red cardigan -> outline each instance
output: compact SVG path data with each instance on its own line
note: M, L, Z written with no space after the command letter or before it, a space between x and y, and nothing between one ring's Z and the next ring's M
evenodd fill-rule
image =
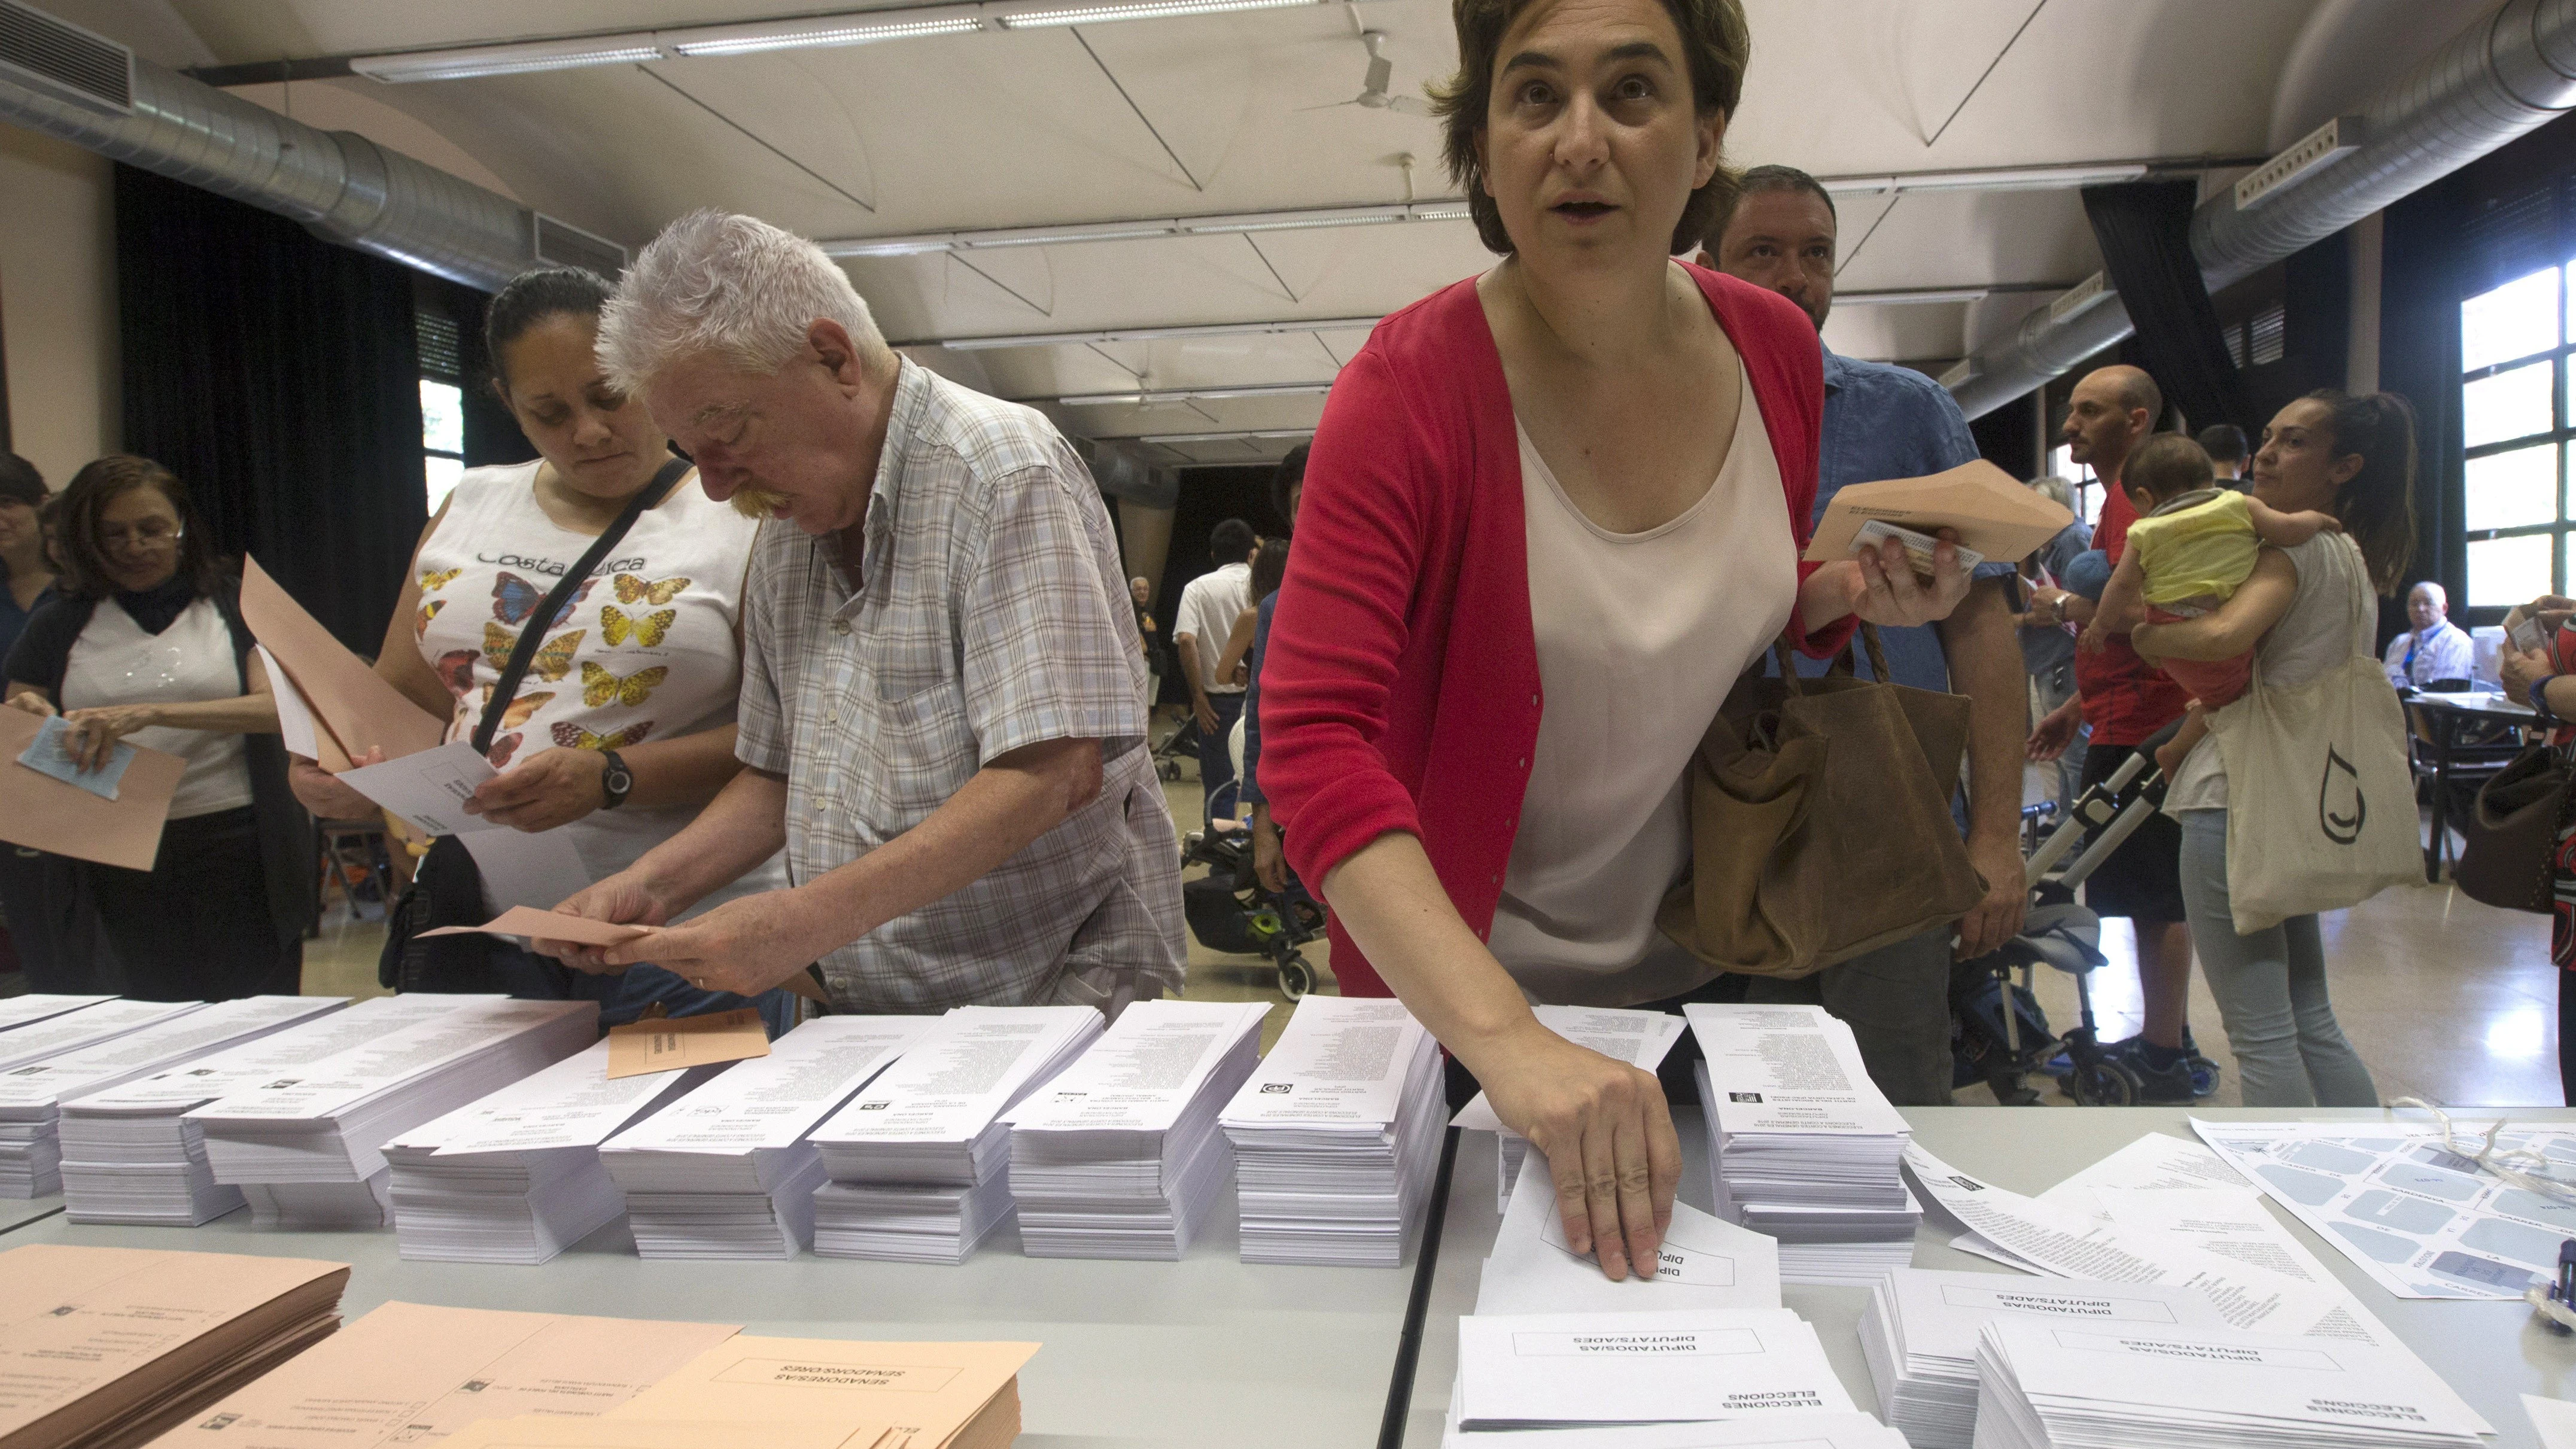
M1275 613L1261 678L1262 787L1283 830L1290 862L1310 885L1382 833L1415 833L1459 914L1480 937L1488 933L1515 836L1544 705L1530 607L1521 471L1509 387L1472 278L1384 319L1333 385L1308 461L1297 538ZM1688 268L1738 352L1778 462L1793 535L1781 545L1803 550L1811 530L1823 392L1817 331L1802 310L1772 292L1696 267ZM1336 921L1331 930L1331 966L1345 996L1391 994ZM1851 620L1811 640L1794 610L1790 628L1808 654L1838 652Z

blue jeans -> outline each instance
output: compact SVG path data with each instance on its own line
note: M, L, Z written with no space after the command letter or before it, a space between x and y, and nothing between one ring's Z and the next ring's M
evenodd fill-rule
M503 940L492 942L492 963L502 987L513 999L590 1000L599 1003L602 1027L622 1025L638 1020L649 1006L659 1002L668 1016L678 1017L749 1007L758 1009L769 1035L773 1038L796 1025L798 996L781 988L752 997L696 988L674 973L652 965L638 965L618 974L586 974Z
M2372 1107L2380 1104L2372 1077L2341 1031L2330 1004L2317 916L2296 916L2267 929L2240 936L2234 924L2227 880L2227 810L2191 810L2182 814L2181 885L2194 944L2236 1057L2244 1105L2264 1107Z

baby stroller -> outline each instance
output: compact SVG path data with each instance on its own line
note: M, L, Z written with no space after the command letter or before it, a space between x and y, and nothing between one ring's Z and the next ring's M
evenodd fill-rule
M2023 1078L2052 1070L2051 1057L2064 1055L2061 1088L2080 1105L2127 1106L2137 1103L2141 1084L2127 1063L2104 1048L2089 995L2089 974L2108 962L2099 950L2100 918L2075 900L2076 889L2161 806L2166 781L2154 765L2153 752L2171 739L2179 721L2148 741L2112 775L2075 800L2070 815L2028 858L2025 879L2033 899L2022 932L1995 952L1960 966L1953 980L1954 1042L1967 1081L1985 1079L2003 1105L2036 1105L2040 1095ZM2052 1038L2031 989L2034 971L2042 963L2074 977L2080 1020L2067 1033ZM2189 1061L2196 1081L2215 1082L2216 1065L2196 1055ZM2096 827L2100 837L2059 874L2050 873Z
M1228 954L1267 956L1276 967L1279 991L1293 1002L1312 991L1317 977L1299 948L1321 935L1326 921L1322 907L1291 874L1286 889L1274 894L1263 889L1253 869L1250 830L1228 820L1208 830L1189 832L1184 840L1183 865L1199 862L1210 866L1206 876L1183 884L1185 917L1193 935L1210 950Z

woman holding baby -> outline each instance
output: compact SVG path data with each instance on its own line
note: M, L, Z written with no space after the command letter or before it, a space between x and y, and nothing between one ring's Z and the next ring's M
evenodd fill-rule
M2285 406L2267 428L2253 464L2254 500L2275 514L2330 514L2341 531L2321 531L2292 547L2264 546L2244 583L2209 613L2137 626L2131 641L2141 655L2157 661L2218 662L2253 650L2253 668L2264 688L2296 687L2319 679L2359 657L2375 660L2377 597L2397 591L2413 547L2414 422L2411 407L2398 395L2318 393ZM2370 1074L2340 1030L2329 999L2317 916L2294 916L2272 927L2240 934L2230 896L2228 867L2229 781L2226 760L2218 745L2184 735L2158 755L2169 782L2164 809L2183 822L2182 885L2195 947L2224 1018L2247 1106L2373 1106L2379 1100Z

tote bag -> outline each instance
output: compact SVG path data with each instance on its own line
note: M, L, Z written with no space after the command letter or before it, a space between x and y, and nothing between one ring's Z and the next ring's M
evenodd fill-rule
M2226 771L2229 807L2227 868L2233 922L2240 935L2267 929L2295 916L2351 907L2390 886L2421 878L2421 849L2403 711L2378 661L2357 649L2348 661L2301 685L2267 685L2258 653L2251 686L2241 700L2211 715L2211 731ZM2366 645L2372 627L2368 586L2352 587L2354 637ZM2350 560L2357 581L2360 567L2356 550Z

